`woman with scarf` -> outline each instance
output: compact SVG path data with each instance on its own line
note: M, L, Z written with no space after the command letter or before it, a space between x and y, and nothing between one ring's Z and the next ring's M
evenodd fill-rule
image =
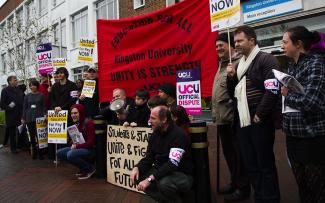
M70 113L73 123L73 125L77 125L78 130L82 135L84 139L85 143L74 143L69 147L63 148L58 150L57 155L60 158L66 160L73 165L79 168L79 172L75 175L80 179L87 179L91 177L95 173L95 169L92 165L89 160L94 151L95 131L94 124L92 120L85 118L85 113L84 106L80 104L74 104L70 109Z
M297 92L287 87L281 87L281 94L285 97L284 104L285 107L290 107L291 110L283 114L283 129L286 135L287 154L295 177L298 185L300 198L301 202L325 202L325 160L323 156L325 153L325 59L320 55L313 52L309 52L312 44L314 44L320 40L318 32L311 32L302 26L297 26L289 29L283 34L282 46L285 55L294 60L289 64L288 73L292 76L303 86L303 91Z

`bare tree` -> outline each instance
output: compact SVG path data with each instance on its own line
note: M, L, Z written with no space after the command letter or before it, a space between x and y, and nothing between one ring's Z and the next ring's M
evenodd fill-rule
M39 17L38 16L34 5L29 5L26 12L23 14L23 10L17 11L15 16L9 17L4 25L1 29L0 45L2 50L8 50L8 55L4 60L9 69L9 72L14 72L19 80L22 80L26 85L30 77L37 76L36 50L36 46L42 43L46 42L50 42L51 38L53 35L53 28L49 25L47 16Z

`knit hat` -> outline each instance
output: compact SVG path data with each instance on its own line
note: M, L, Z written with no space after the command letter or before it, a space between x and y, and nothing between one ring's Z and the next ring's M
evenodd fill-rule
M159 91L160 90L171 97L176 98L176 86L171 84L172 83L165 83L163 84L159 87Z
M220 33L218 36L218 37L216 41L222 41L226 43L229 43L228 40L228 34L226 33ZM233 37L232 33L230 33L230 42L231 47L235 48L234 38Z
M317 34L319 34L320 40L316 43L312 45L311 49L319 49L324 50L325 48L325 34L320 32Z

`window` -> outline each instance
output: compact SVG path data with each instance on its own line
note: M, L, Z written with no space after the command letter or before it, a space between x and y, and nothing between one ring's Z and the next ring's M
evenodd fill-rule
M82 75L84 71L85 73L89 67L90 66L83 66L81 67L80 67L73 69L73 75L74 81L79 80L77 79L82 79Z
M183 0L166 0L166 5L167 7L175 4L180 2L181 1Z
M53 42L54 45L58 45L59 47L60 43L60 35L59 24L55 24L53 27L53 39L54 37Z
M33 39L29 39L31 40L26 41L25 45L26 51L26 57L25 57L27 65L28 64L30 64L34 61L32 60L37 58L36 57L35 40Z
M133 0L134 8L135 9L139 8L145 5L145 0Z
M80 38L89 36L88 35L88 31L87 26L88 28L87 15L87 9L86 9L79 12L72 16L72 46L76 48L80 40Z
M42 16L47 13L48 9L48 0L39 0L39 16Z
M66 40L66 22L67 21L63 20L61 22L61 33L62 43L62 47L67 47Z
M29 25L30 25L30 21L33 17L35 15L34 2L35 1L31 1L27 4L26 5L26 24Z
M13 24L14 26L13 20L13 16L12 16L8 18L7 24L7 28L9 36L13 34Z
M3 73L6 73L7 66L6 63L6 53L3 53L1 56L1 69Z
M102 0L96 3L96 18L99 19L117 19L117 4L116 0Z
M14 60L14 49L10 49L12 50L9 50L8 55L8 59L7 63L9 66L10 70L14 70L14 65L15 67Z
M52 0L52 3L53 7L54 7L62 3L63 2L65 1L63 0Z
M23 9L22 8L16 12L17 27L21 27L23 22Z

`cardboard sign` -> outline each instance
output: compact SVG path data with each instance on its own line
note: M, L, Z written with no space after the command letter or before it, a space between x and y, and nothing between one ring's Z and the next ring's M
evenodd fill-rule
M66 58L54 58L53 61L53 67L56 68L62 67L66 68L66 64L67 60Z
M133 97L137 89L145 89L149 91L155 91L163 84L168 82L176 85L176 72L179 70L186 70L201 67L202 79L202 96L207 97L212 95L212 86L217 67L217 55L215 47L216 32L211 32L211 26L209 10L209 0L186 0L152 13L132 18L126 18L118 20L97 20L98 56L98 82L100 94L100 102L112 101L112 91L116 88L126 89L127 96Z
M198 67L197 69L180 71L177 72L177 104L184 107L189 115L193 115L202 114L201 101L201 93L200 74L200 70Z
M45 74L53 72L54 68L53 69L52 56L52 47L51 43L45 43L47 44L42 44L37 46L36 57L37 55L37 60L38 72L41 74Z
M145 155L147 148L148 141L153 131L149 128L135 127L134 128L130 127L126 128L122 126L107 125L107 181L112 184L131 190L136 191L136 185L131 182L130 175L134 165L138 163Z
M94 94L96 85L96 81L94 80L85 80L84 83L83 88L81 94L81 95L85 95L85 97L92 98Z
M95 40L85 39L80 39L79 48L79 50L78 61L87 62L92 62L93 60L93 56L95 44Z
M45 118L46 117L39 117L41 118L36 118L36 127L37 131L38 145L39 149L45 148L48 147L48 143L47 128L47 122Z
M57 113L56 114L54 110L49 110L48 113L48 143L55 143L66 144L67 142L67 128L68 112L67 110L63 110Z

